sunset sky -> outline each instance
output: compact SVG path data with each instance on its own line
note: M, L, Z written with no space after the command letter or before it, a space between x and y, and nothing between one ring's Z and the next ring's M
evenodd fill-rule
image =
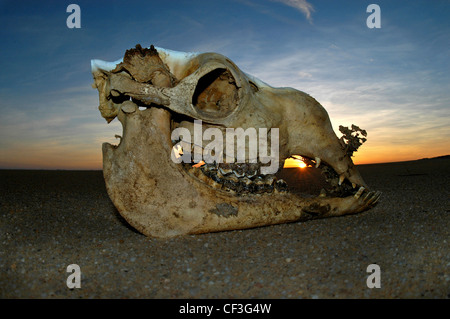
M122 57L125 51L139 43L147 47L151 45L179 51L216 52L226 55L243 70L274 86L290 86L310 94L326 108L338 137L338 126L355 124L368 131L368 140L355 155L354 159L357 164L411 160L450 154L450 0L405 1L270 0L134 1L0 1L0 66L0 168L65 169L101 169L101 142L117 142L113 135L123 132L117 119L108 125L98 111L98 92L91 87L90 59L114 61ZM381 7L381 29L368 29L366 7L373 2ZM66 7L73 2L81 7L81 28L68 29Z

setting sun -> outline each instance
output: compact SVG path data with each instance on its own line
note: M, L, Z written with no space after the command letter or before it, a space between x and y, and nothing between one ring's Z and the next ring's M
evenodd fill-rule
M306 168L307 166L302 159L302 157L297 155L293 155L293 157L285 159L284 168Z

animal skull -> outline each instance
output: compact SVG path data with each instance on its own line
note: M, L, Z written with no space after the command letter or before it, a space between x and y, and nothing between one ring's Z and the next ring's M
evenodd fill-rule
M103 170L108 193L121 215L134 227L147 236L161 237L239 229L361 212L375 206L381 193L370 191L355 167L341 140L334 133L327 112L313 97L292 88L274 88L243 72L225 56L214 53L184 53L152 47L144 49L138 44L135 49L127 50L123 59L111 63L98 60L91 60L94 86L99 91L100 113L109 123L117 116L123 127L123 136L118 146L103 143ZM301 155L314 165L326 169L336 192L334 197L324 195L306 198L286 191L286 184L272 175L260 175L261 163L234 163L226 163L198 165L174 163L171 159L174 143L171 139L171 132L178 127L185 127L193 134L192 120L202 120L206 127L214 127L224 130L228 128L279 128L279 156L282 162L293 154ZM204 145L188 144L183 149L202 149Z

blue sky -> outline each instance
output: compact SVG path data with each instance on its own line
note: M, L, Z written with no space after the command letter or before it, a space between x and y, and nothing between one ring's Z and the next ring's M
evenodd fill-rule
M243 70L274 86L289 86L309 93L327 109L336 132L339 125L356 124L368 131L368 140L354 157L357 163L400 161L450 154L450 21L450 0L418 1L397 1L273 0L183 1L0 1L0 67L0 168L91 169L101 169L101 142L116 142L113 135L122 133L117 119L108 125L98 111L98 94L91 86L90 59L114 61L122 57L125 51L139 43L143 46L154 45L174 50L223 53ZM368 29L366 7L373 2L381 7L381 29ZM81 9L81 29L67 29L67 5L77 3Z

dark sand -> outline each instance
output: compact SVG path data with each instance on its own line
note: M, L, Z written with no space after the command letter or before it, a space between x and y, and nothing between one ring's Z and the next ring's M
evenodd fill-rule
M449 298L450 290L450 236L450 159L434 159L410 162L360 166L360 171L371 188L383 192L382 200L374 209L357 215L264 227L255 229L196 235L167 239L148 238L131 229L116 211L106 192L101 171L0 171L0 298L352 298ZM80 289L67 289L66 280L69 275L66 271L69 264L79 264L82 273ZM379 264L381 271L381 288L369 289L366 284L368 264Z

